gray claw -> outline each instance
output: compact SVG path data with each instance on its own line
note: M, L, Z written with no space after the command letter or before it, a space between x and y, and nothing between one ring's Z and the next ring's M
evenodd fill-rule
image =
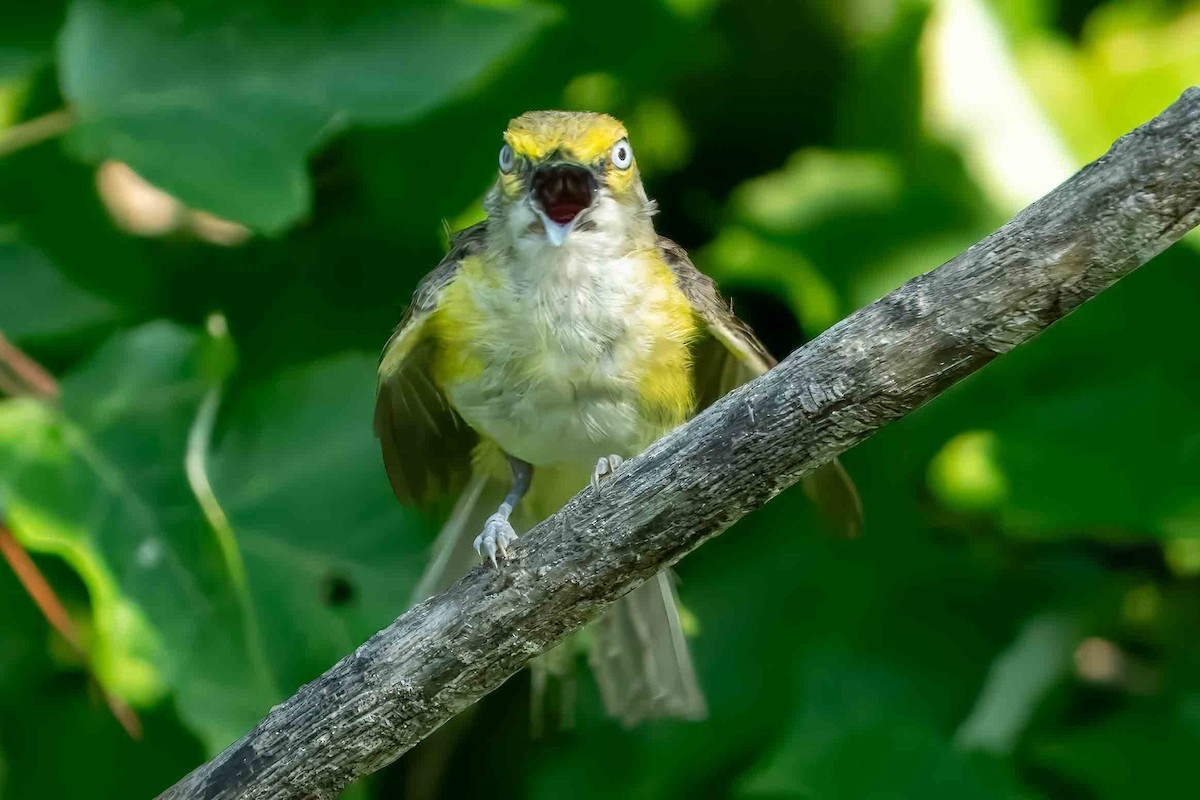
M474 540L474 548L481 558L486 558L498 569L497 552L501 558L507 558L509 546L518 538L515 531L504 515L497 513L488 518L481 533Z
M615 472L623 463L623 458L618 455L614 454L605 457L601 457L597 462L596 466L590 481L592 488L599 491L601 482L611 477Z

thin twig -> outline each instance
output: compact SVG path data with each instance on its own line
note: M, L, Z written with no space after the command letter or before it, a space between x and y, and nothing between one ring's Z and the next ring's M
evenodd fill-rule
M34 562L8 529L0 523L0 553L9 564L19 581L51 626L78 652L82 652L82 646L73 621L53 590Z
M604 612L613 602L832 458L945 391L948 387L1041 331L1160 252L1200 221L1200 89L1192 89L1159 117L1118 141L1111 151L966 252L835 325L765 375L733 392L623 466L599 495L589 488L524 537L502 569L476 568L446 591L418 604L271 712L252 731L162 795L173 800L251 798L333 798L350 782L387 764L500 684L534 657ZM754 423L745 407L754 398Z
M56 630L83 661L113 716L132 739L140 741L143 731L141 721L135 711L121 699L105 688L93 669L90 657L79 638L76 626L55 592L35 563L5 524L0 514L0 553L10 566L20 582L52 628ZM59 386L48 371L10 342L0 332L0 392L14 396L27 396L55 403L59 397Z
M74 113L69 109L59 109L0 131L0 158L63 134L73 125L76 119Z
M10 342L0 332L0 391L15 396L33 396L49 400L56 400L60 394L58 384L48 371Z
M80 640L76 626L55 592L36 564L8 529L0 521L0 554L9 565L30 597L54 630L58 632L85 664L100 690L106 704L113 716L132 739L141 740L143 733L143 728L139 717L131 707L104 687L91 667L91 660Z

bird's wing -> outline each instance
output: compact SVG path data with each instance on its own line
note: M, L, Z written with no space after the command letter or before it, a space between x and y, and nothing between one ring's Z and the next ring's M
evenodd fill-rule
M469 474L471 451L477 439L476 435L457 415L433 380L432 369L434 343L429 334L430 321L443 291L455 279L461 259L480 250L486 234L485 223L480 223L458 233L452 240L450 250L435 270L422 279L400 324L386 345L379 364L374 427L380 441L387 474L395 495L403 504L423 506L460 487Z
M681 247L668 239L660 237L658 244L661 255L673 272L678 286L688 300L707 333L694 348L694 370L697 407L703 409L736 387L766 372L776 363L747 325L734 315L729 304L720 294L713 280L695 267ZM862 507L855 485L837 459L802 479L802 483L806 493L841 534L854 537L862 531Z

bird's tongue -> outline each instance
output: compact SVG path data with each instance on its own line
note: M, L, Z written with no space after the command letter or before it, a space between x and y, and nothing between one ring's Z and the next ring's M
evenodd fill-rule
M560 224L569 224L586 206L582 203L570 201L564 201L549 205L545 210L546 215L554 222Z

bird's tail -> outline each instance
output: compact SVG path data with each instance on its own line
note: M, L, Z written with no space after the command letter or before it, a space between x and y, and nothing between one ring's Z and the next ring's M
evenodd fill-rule
M705 701L695 674L679 615L673 577L664 571L618 600L612 609L591 627L589 662L608 714L631 726L647 718L673 717L701 720L706 714ZM505 482L489 474L477 473L468 482L434 544L431 559L412 597L415 604L448 587L480 561L472 542L508 491ZM546 696L551 680L561 688L554 711L562 726L571 725L575 691L573 675L578 644L573 638L531 661L533 728L539 731L549 710Z
M680 618L673 577L669 571L663 571L619 600L603 618L593 625L589 661L608 714L630 727L645 719L668 717L697 720L706 717L706 703L695 673Z

